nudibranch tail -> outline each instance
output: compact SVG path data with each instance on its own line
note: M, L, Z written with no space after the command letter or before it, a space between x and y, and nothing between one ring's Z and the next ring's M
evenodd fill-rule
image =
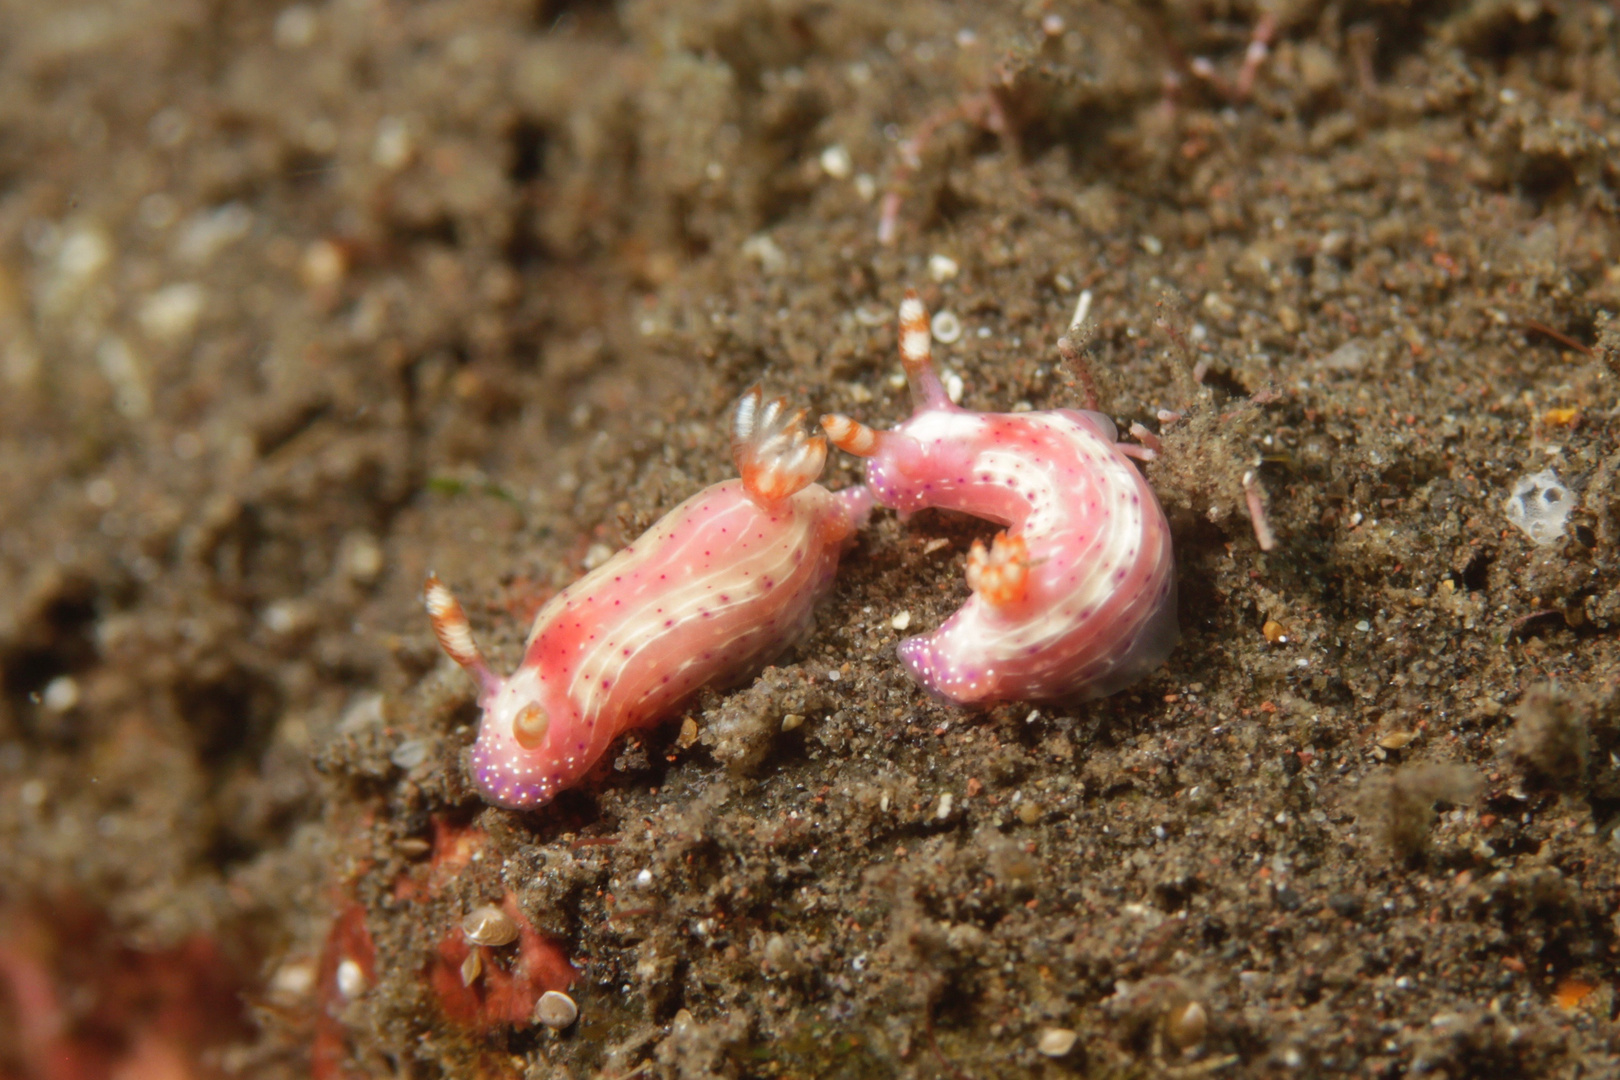
M968 586L987 603L995 607L1006 607L1021 602L1027 594L1030 561L1027 546L1023 538L1003 530L993 538L992 546L987 550L981 540L975 540L968 555L966 575Z
M732 441L733 457L744 485L750 496L763 505L781 502L805 488L819 477L825 464L827 445L824 437L809 438L801 426L807 411L802 408L787 414L785 399L780 397L765 401L761 387L755 384L741 397L734 415Z
M430 572L425 582L423 598L436 638L444 651L478 683L482 697L498 686L500 680L492 673L484 657L472 636L470 623L462 606L452 593L435 574Z
M878 453L885 434L845 415L836 413L824 415L819 422L833 445L855 456L870 457Z
M954 408L932 362L930 321L927 311L914 290L908 290L899 308L899 348L902 364L910 386L916 411L943 409L948 410Z

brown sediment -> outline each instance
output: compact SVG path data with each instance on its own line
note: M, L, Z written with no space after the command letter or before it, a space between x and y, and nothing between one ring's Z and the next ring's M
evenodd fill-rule
M134 961L212 941L253 1006L196 1013L213 1031L168 1044L186 1066L254 1077L569 1071L573 1075L1140 1075L1217 1066L1221 1075L1608 1075L1620 1069L1605 1032L1614 1015L1620 656L1620 452L1615 421L1620 50L1608 4L1234 7L793 4L481 4L7 6L0 35L0 911L27 910L63 942L47 898L73 895L93 913L92 965L58 947L26 955L60 1000L103 998ZM1172 520L1184 613L1180 648L1143 685L1087 706L956 711L919 693L896 662L897 622L926 632L962 603L966 554L995 528L947 515L876 516L804 641L772 670L691 706L692 738L652 732L540 815L483 807L461 770L476 714L466 679L442 662L417 591L430 566L450 567L498 671L514 667L533 607L704 485L728 478L727 410L753 381L881 430L909 413L891 312L914 285L963 329L938 355L974 409L1079 407L1053 344L1089 288L1085 344L1100 407L1124 427L1166 415L1147 474ZM562 942L580 970L573 1027L452 1023L423 975L458 918L508 891L536 934ZM1579 502L1558 542L1534 547L1502 514L1515 479L1552 466ZM64 1052L110 1073L141 1060L70 1025ZM365 960L351 1001L315 962L329 938ZM0 1073L49 1075L6 1040L24 1009L0 992ZM1046 1030L1077 1033L1062 1060L1038 1050ZM1258 495L1276 546L1262 553L1250 513ZM1367 814L1366 790L1395 793L1390 815ZM1201 1010L1198 1039L1176 1034L1188 1001ZM860 463L836 461L826 483L854 484Z

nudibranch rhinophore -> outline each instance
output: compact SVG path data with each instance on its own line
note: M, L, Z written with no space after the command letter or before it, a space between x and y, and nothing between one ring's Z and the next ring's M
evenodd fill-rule
M537 613L518 669L506 679L494 675L473 640L466 614L451 592L432 574L426 581L424 600L441 647L478 683L482 718L471 758L472 779L486 801L512 809L538 808L584 776L620 734L661 721L703 685L734 680L768 661L809 627L816 604L833 583L839 556L871 512L871 496L864 486L834 493L817 483L827 456L825 439L805 437L803 409L788 415L782 398L766 402L757 385L742 397L734 414L731 450L742 479L713 485L683 502L622 551L554 597Z
M931 507L960 511L1007 526L988 548L976 540L966 563L972 597L935 632L902 641L900 657L914 678L940 696L963 703L1104 696L1159 667L1178 641L1174 565L1168 524L1153 491L1127 455L1150 456L1141 447L1118 443L1114 422L1098 412L1065 409L1018 413L979 413L952 405L931 362L929 316L914 293L908 293L900 308L900 354L913 396L914 415L894 429L879 431L836 413L821 420L834 445L867 459L866 482L877 502L905 514Z

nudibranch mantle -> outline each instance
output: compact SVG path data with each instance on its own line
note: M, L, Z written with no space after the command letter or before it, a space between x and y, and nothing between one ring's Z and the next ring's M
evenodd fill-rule
M833 443L867 459L866 482L877 502L906 514L930 507L960 511L1008 526L987 549L976 541L967 561L972 597L935 632L902 641L899 656L914 678L937 694L960 703L1095 697L1115 692L1161 665L1178 640L1175 571L1168 526L1155 494L1126 454L1141 449L1118 441L1114 423L1101 413L1065 409L1016 413L979 413L951 404L931 363L927 312L911 293L899 311L901 355L914 397L915 413L894 429L880 432L838 414L822 418Z
M446 587L430 574L423 597L441 646L479 683L482 718L471 756L472 779L486 801L516 810L540 807L589 771L621 733L657 723L705 684L730 681L767 662L810 626L815 605L832 584L840 555L871 511L870 493L862 486L834 494L816 482L827 456L824 438L805 438L802 410L787 416L782 399L766 402L757 386L739 402L733 425L733 454L743 478L713 485L680 504L629 546L557 595L537 613L518 670L508 678L495 677L473 641L465 612Z

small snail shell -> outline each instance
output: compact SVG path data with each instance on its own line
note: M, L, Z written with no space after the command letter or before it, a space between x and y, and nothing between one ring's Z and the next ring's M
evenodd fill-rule
M519 932L516 922L500 908L493 905L485 905L469 913L462 921L462 930L467 940L474 945L497 947L509 944L517 939Z
M562 1030L574 1023L578 1016L578 1007L569 995L556 991L547 991L539 998L535 1012L535 1018L543 1025L554 1030Z

